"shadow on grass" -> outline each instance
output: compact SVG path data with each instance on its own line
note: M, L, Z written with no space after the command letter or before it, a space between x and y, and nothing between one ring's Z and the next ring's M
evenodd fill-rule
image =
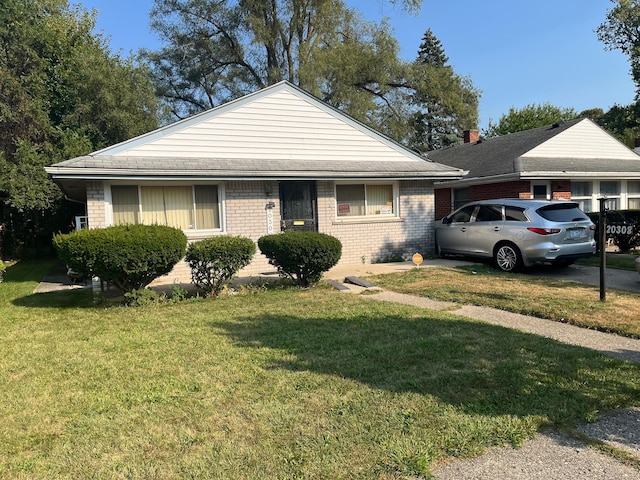
M38 308L69 308L92 307L92 294L90 289L78 289L41 293L31 293L56 263L57 259L49 259L22 260L10 266L6 271L3 281L0 285L0 300L8 301L16 306Z
M93 300L92 290L88 289L77 289L66 291L41 293L37 293L14 299L11 303L16 306L34 308L86 308L95 307Z
M308 371L351 379L377 389L430 395L469 413L485 415L540 415L557 424L571 424L592 419L597 413L640 402L640 368L598 355L594 352L500 327L448 317L430 317L410 318L373 313L365 318L353 319L321 318L321 314L302 317L264 315L221 325L231 337L247 348L271 348L283 353L267 367L295 371Z

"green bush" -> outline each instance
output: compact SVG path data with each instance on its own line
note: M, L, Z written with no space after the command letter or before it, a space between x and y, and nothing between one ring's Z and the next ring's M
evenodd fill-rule
M124 225L100 229L84 230L54 236L53 243L60 258L74 270L88 276L96 276L110 283L124 293L129 293L145 287L155 279L170 272L185 254L187 241L185 234L179 229L157 225Z
M192 280L197 287L203 289L211 296L217 296L220 292L231 280L236 273L250 263L256 251L255 243L251 239L237 236L219 236L192 243L188 246L185 259L191 268Z
M0 282L4 281L3 280L3 276L6 269L6 266L2 260L0 258Z
M342 254L342 244L338 239L329 235L316 232L304 231L290 231L285 233L263 236L258 241L259 250L269 259L270 264L275 266L282 277L288 277L301 286L306 287L319 281L323 273L336 265Z

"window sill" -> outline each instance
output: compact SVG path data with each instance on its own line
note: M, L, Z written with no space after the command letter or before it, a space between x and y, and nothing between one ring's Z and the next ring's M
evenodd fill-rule
M332 222L333 225L350 224L361 224L384 223L402 223L404 220L401 218L394 216L387 217L363 217L345 218L341 218L337 219Z
M206 239L215 236L224 234L223 230L216 229L211 230L183 230L186 236L189 241L196 241Z

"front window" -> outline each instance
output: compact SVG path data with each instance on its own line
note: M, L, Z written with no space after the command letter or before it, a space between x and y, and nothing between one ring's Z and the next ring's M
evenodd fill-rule
M620 192L620 182L616 181L600 181L600 195L607 196L607 200L605 202L605 207L610 210L619 210Z
M394 198L394 189L392 184L338 184L336 187L337 217L372 216L392 216L396 214Z
M592 182L577 182L571 181L571 200L576 201L579 205L580 209L586 212L590 212L592 209Z
M628 209L640 209L640 181L627 181L628 203Z
M125 186L113 185L111 189L114 225L125 224L157 224L170 226L184 230L204 230L220 228L219 198L218 186L214 185L176 186Z

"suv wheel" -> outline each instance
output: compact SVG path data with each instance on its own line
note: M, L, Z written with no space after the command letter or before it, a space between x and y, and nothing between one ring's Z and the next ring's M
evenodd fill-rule
M514 272L520 270L522 267L522 257L518 248L512 244L507 243L499 245L495 250L494 259L498 268L506 272Z

